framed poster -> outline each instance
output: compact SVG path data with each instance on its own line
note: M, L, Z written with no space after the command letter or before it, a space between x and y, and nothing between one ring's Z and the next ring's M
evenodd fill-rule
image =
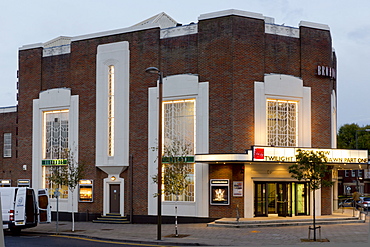
M243 195L243 181L233 181L233 196L236 197L242 197Z
M89 179L81 179L79 182L79 202L93 202L93 180Z
M213 205L229 205L229 180L227 179L211 179L210 184L210 189L211 197L210 195L211 200L210 204Z

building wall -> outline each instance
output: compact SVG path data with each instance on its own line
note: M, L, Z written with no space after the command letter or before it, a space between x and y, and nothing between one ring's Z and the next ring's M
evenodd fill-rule
M120 174L124 182L124 214L130 214L132 206L134 215L148 215L148 183L150 183L148 173L148 131L149 127L148 110L149 88L156 86L156 79L144 72L146 68L153 66L160 68L165 76L184 74L197 74L200 82L209 82L209 104L208 133L209 153L243 153L255 143L255 82L263 82L266 74L280 74L298 77L303 81L303 86L311 89L311 147L332 148L332 134L331 105L332 90L336 91L336 81L328 77L316 75L317 66L326 66L336 68L336 59L332 49L330 30L301 24L298 37L266 33L264 20L261 16L223 15L215 17L202 16L199 20L197 33L161 39L159 27L112 34L71 38L70 53L43 57L43 49L39 47L22 48L19 52L19 130L18 167L29 165L32 154L32 102L39 97L41 91L56 88L71 88L71 95L79 95L79 143L78 147L79 161L86 165L85 179L94 179L94 203L78 203L78 212L88 211L95 213L103 213L103 181L108 175L96 167L96 95L96 55L98 45L127 41L129 45L129 79L130 83L129 102L129 153L133 161L132 166ZM224 178L233 181L242 181L241 165L209 165L209 178ZM244 211L243 199L232 197L230 206L209 206L209 217L230 217L234 215L236 204ZM32 172L29 168L24 174L30 177ZM209 181L203 181L206 188Z
M17 160L18 154L18 149L17 147L18 143L17 130L18 132L17 123L17 119L18 115L16 111L16 107L7 107L3 108L0 108L0 150L1 148L0 155L1 153L0 160L0 179L11 179L11 186L17 186L17 179L22 178L26 179L30 177L30 172L24 171L22 167L18 164ZM11 133L11 157L4 157L4 133Z

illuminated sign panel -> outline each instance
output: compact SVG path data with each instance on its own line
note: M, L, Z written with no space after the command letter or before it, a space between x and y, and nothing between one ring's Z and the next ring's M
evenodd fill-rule
M213 205L229 205L229 180L227 179L211 179L210 182L211 189L210 187L211 199L210 204Z
M42 160L42 165L66 165L67 163L67 159L46 159Z
M367 164L368 160L368 155L367 150L360 150L338 149L324 149L302 148L264 147L253 147L253 161L281 162L296 162L296 156L298 149L305 151L323 152L327 158L329 163L342 163Z
M79 181L79 202L93 202L93 180L89 179L83 179Z

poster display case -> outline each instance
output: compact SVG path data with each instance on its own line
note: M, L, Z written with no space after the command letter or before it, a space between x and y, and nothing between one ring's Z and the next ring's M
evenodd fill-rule
M79 181L79 202L93 202L93 180L89 179L83 179Z
M227 179L211 179L210 182L210 194L211 192L210 199L211 199L210 204L213 205L229 205L229 180Z
M30 187L30 179L18 179L17 183L17 187Z

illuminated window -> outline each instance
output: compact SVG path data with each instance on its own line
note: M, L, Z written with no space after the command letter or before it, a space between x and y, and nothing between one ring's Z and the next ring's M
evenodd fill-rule
M185 100L176 100L163 102L164 106L163 107L164 114L163 115L163 134L164 156L166 157L168 153L172 152L172 155L185 158L189 161L184 164L183 170L187 175L189 183L183 194L178 196L178 201L195 201L195 195L194 185L195 177L195 172L193 160L195 151L195 124L196 120L195 113L195 99L187 99ZM165 201L175 201L177 196L165 193L164 198Z
M61 169L61 166L43 166L42 168L43 188L47 188L49 192L49 197L52 198L56 198L56 194L55 194L57 187L60 194L59 195L59 199L67 199L68 197L68 186L64 185L58 185L54 183L50 180L49 179L53 173L57 172L58 169Z
M12 142L11 137L12 139L12 134L10 133L4 133L4 150L3 157L11 157L12 146Z
M114 71L114 66L110 65L108 69L109 69L108 78L108 156L114 156L114 86L115 82Z
M43 188L49 188L49 197L55 197L54 193L57 187L59 190L60 194L59 198L68 198L68 186L59 186L52 183L49 179L52 173L61 166L55 166L65 163L61 161L66 160L68 153L68 145L69 123L69 110L63 110L47 111L43 112L43 164L42 168Z
M296 101L283 100L269 99L267 101L267 141L268 145L279 146L297 146L297 142L298 136L297 132L298 128L297 118L298 114L297 103Z
M43 128L43 159L60 159L65 158L65 152L68 148L68 118L69 110L58 110L56 111L48 111L43 113L43 119L44 123Z
M195 136L195 99L188 99L186 100L180 100L168 101L164 102L164 122L163 126L164 130L164 139L163 144L166 146L171 145L171 142L176 141L180 141L185 146L190 146L190 150L189 154L194 155L195 148L194 144Z

